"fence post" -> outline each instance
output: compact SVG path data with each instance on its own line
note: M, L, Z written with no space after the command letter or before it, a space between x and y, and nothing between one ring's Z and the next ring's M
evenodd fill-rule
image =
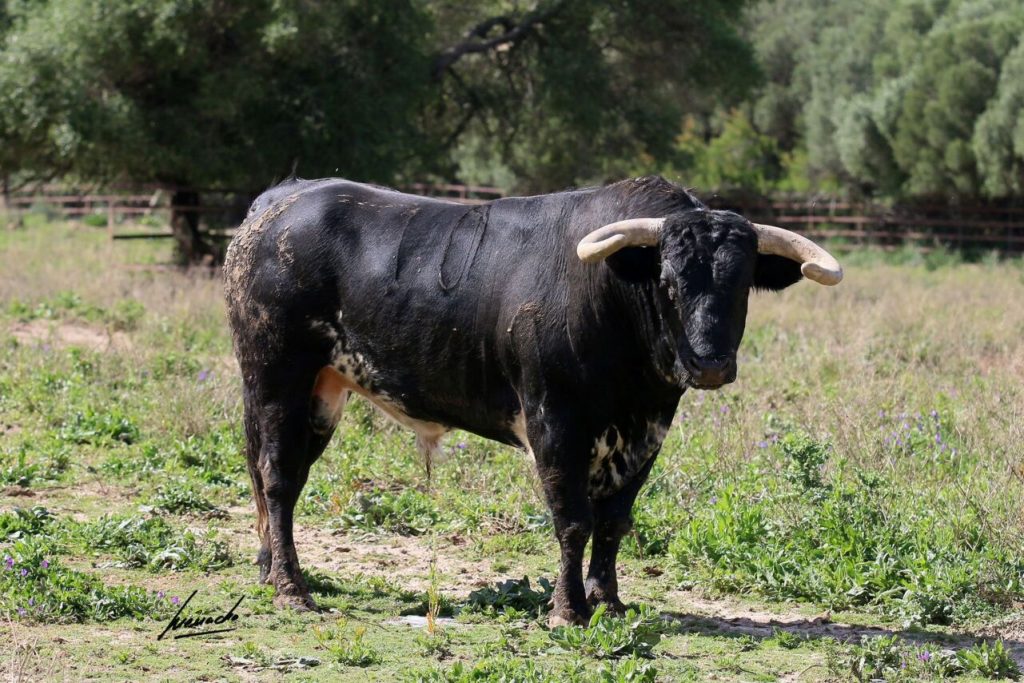
M114 208L114 202L111 197L107 202L107 230L109 240L114 240L115 215Z

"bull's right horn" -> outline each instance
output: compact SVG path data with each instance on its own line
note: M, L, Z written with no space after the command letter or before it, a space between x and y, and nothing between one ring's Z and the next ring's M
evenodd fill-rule
M830 286L838 284L843 279L843 271L837 260L825 250L810 240L794 232L774 226L752 223L757 235L759 253L783 256L801 264L801 272L807 278L821 284Z
M623 248L633 246L658 246L660 231L665 220L664 218L637 218L624 220L602 226L587 234L577 245L577 255L584 262L593 262L604 259Z

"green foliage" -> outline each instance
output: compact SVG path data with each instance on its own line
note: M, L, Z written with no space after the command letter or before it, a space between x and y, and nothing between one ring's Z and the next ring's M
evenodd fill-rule
M34 506L30 509L16 508L11 511L0 514L0 538L12 541L41 533L46 527L53 523L54 517L52 513L43 506Z
M161 614L166 610L157 597L139 588L126 586L107 587L97 577L67 568L59 561L54 544L45 538L25 538L17 541L2 552L4 564L0 568L0 594L5 595L0 607L0 613L11 618L42 622L107 621L126 616L141 618Z
M838 609L865 604L908 623L948 623L962 621L980 610L994 610L1023 593L1024 557L1000 547L969 511L953 513L929 500L924 500L874 474L854 470L852 481L838 471L828 482L818 478L828 447L802 434L784 436L777 447L780 455L788 455L787 476L797 489L766 485L756 466L718 491L690 522L682 527L670 545L670 555L688 571L697 570L722 591L757 591L771 598L812 600Z
M1005 648L1002 640L998 640L991 646L985 641L968 649L958 651L956 655L965 670L971 672L975 672L987 678L996 679L1002 679L1009 678L1015 680L1020 676L1021 672L1010 654Z
M752 190L762 193L769 193L775 185L780 153L776 143L772 138L757 131L744 113L734 109L725 116L719 134L707 141L699 134L693 119L686 120L683 132L677 140L677 151L682 157L680 165L689 172L684 175L687 185L691 185L701 190Z
M438 513L434 502L426 495L413 489L404 489L399 492L384 490L358 491L353 495L348 510L343 513L342 522L348 527L375 533L388 532L404 535L421 535L438 520Z
M222 513L215 504L209 500L195 483L187 479L182 478L173 483L158 486L156 494L149 500L148 505L153 509L160 512L171 514L204 513L208 516L218 516Z
M90 550L111 553L120 558L119 566L127 568L145 567L152 570L169 569L175 570L192 569L210 572L232 565L232 558L226 543L218 540L211 533L201 541L190 531L174 530L163 518L104 516L94 522L80 526L72 533L79 543Z
M140 430L130 417L117 406L110 406L110 408L100 412L90 407L71 415L60 428L60 438L67 442L75 444L101 444L115 442L130 444L136 442L140 437Z
M882 680L895 682L944 679L972 673L990 679L1016 679L1021 675L1018 667L1000 640L991 645L985 641L971 647L956 651L928 645L916 645L903 640L896 635L870 637L863 636L859 644L854 646L847 652L833 658L829 665L832 672L838 676L851 675L858 681Z
M837 676L851 676L859 681L885 680L894 682L943 679L960 675L964 670L957 653L948 649L938 649L933 646L915 646L902 640L896 635L870 637L863 636L860 643L830 662L830 668Z
M602 603L595 610L587 626L560 626L551 630L549 637L560 649L596 658L616 658L630 656L650 656L652 650L660 641L664 626L658 613L652 609L642 605L639 609L628 609L625 615L617 618L606 615L607 605Z
M296 161L305 177L336 175L383 182L426 173L489 180L509 167L521 186L557 187L631 170L637 157L668 159L681 112L708 107L703 98L734 102L758 77L752 51L737 29L745 0L632 0L625 2L542 0L529 9L509 0L464 5L440 0L348 0L326 3L262 0L238 6L188 0L124 1L47 0L10 4L0 56L0 173L41 177L64 173L89 180L122 178L184 185L259 188L288 172ZM481 50L479 46L508 30L514 37ZM467 146L476 149L472 163L460 166Z
M789 481L804 491L815 491L824 487L822 476L822 468L830 456L830 447L826 444L816 440L803 432L787 432L779 442L777 446L780 453L787 458L787 468L784 474Z
M346 623L342 621L334 627L314 627L314 634L318 643L328 654L331 660L347 666L365 667L380 663L382 659L381 653L367 644L364 640L366 633L366 628L362 626L352 629L351 633L347 632Z
M177 0L119 2L52 0L12 6L12 28L0 57L0 137L4 142L0 168L47 173L69 171L86 178L129 177L137 181L260 187L301 159L308 175L329 175L339 166L355 177L386 179L419 143L410 124L424 100L428 53L423 41L431 22L420 5L401 0L383 3L360 0L319 4L262 1L233 6Z
M1024 7L1013 0L957 0L938 2L871 0L858 4L834 3L824 6L812 0L765 0L751 10L750 34L769 81L750 104L756 130L778 144L782 153L806 149L808 163L803 171L811 188L826 189L839 182L852 192L866 192L891 197L1004 197L1020 191L1024 158L1024 132L1018 116L1022 94ZM772 166L781 171L782 154ZM787 183L777 183L772 189L783 189Z
M521 580L509 579L471 592L468 597L469 606L490 612L503 612L509 609L528 614L538 615L545 611L553 593L553 585L544 577L539 578L537 583L541 590L536 590L531 587L529 578L524 576Z
M402 680L418 683L474 683L480 681L506 681L520 683L654 683L658 678L658 672L652 662L636 657L627 657L611 662L604 661L595 666L592 662L571 663L560 669L553 668L544 670L534 658L515 657L506 654L478 660L470 664L457 662L447 669L435 668L425 671L408 671Z

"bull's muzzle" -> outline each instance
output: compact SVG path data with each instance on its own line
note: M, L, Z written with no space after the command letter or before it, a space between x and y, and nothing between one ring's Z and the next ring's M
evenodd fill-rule
M689 385L698 389L715 389L735 381L737 374L737 368L735 359L730 357L712 359L698 358L687 358L683 364L689 376Z

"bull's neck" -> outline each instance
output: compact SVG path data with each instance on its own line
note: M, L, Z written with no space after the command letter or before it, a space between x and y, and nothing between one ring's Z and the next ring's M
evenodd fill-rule
M604 280L604 288L621 315L619 319L627 323L618 331L629 339L629 343L635 347L638 365L642 365L648 382L653 381L666 391L682 391L677 383L675 372L676 357L673 330L671 324L671 303L659 289L655 279L633 282L620 278L608 268L602 268L599 276Z

